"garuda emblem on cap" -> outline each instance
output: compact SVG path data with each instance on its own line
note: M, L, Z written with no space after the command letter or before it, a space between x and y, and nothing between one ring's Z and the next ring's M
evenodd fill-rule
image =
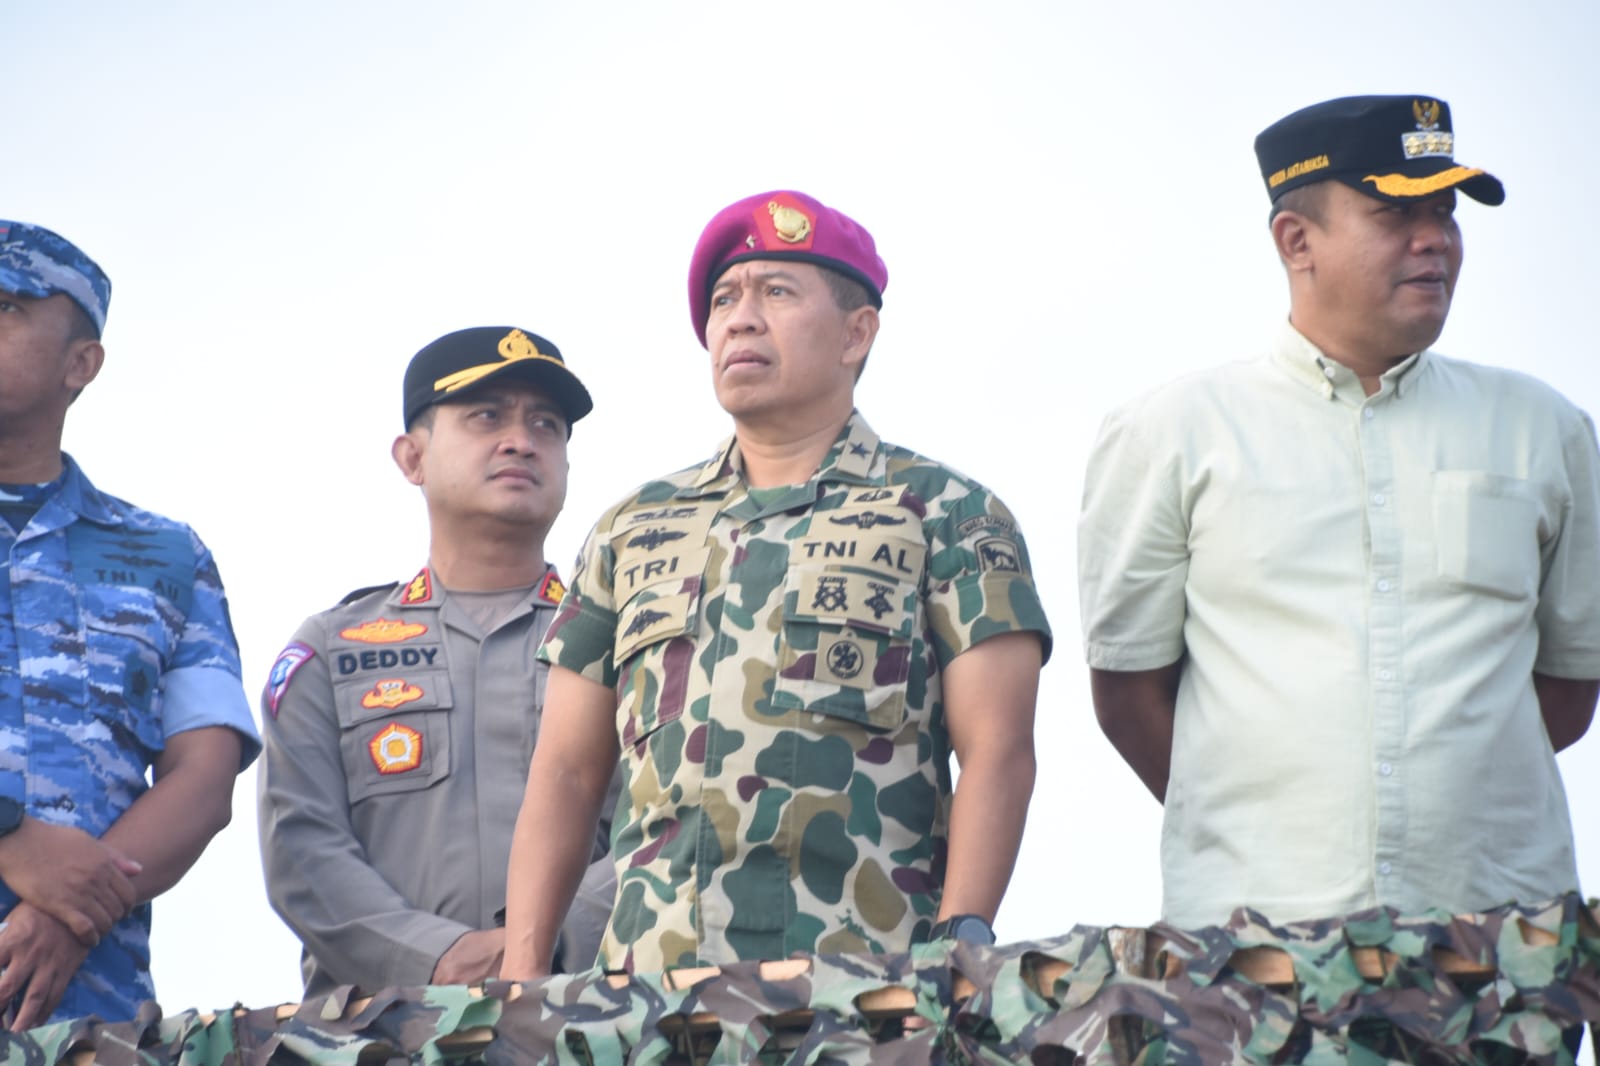
M1443 109L1438 101L1413 100L1413 114L1417 122L1417 131L1402 133L1402 145L1406 159L1433 157L1451 158L1453 154L1453 133L1438 129Z

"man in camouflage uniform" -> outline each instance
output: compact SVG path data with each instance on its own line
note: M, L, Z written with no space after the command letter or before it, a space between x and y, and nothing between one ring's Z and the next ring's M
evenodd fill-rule
M110 294L110 280L73 244L44 228L0 220L0 882L0 1002L13 1029L94 1013L107 1020L129 1020L154 993L149 968L150 899L175 884L230 817L233 779L260 747L241 686L239 657L218 572L209 551L188 527L99 492L60 446L68 406L97 375L105 355L100 339Z
M410 362L404 381L404 431L391 448L400 471L423 491L432 535L428 564L409 581L359 590L304 623L274 665L261 701L265 740L258 810L268 893L273 906L304 943L302 966L308 996L353 983L369 991L399 985L474 983L496 975L505 936L495 917L503 906L511 832L538 730L547 671L533 657L564 589L544 556L544 541L564 502L570 427L593 407L588 393L550 341L513 327L478 327L453 332L424 347ZM563 930L565 967L591 966L614 892L614 878L591 824L594 863Z
M601 954L608 967L644 970L811 952L885 952L948 933L985 939L1011 873L1033 782L1032 726L1037 679L1050 639L1017 523L991 492L940 464L880 440L853 406L854 383L876 335L886 270L864 228L801 193L777 192L740 201L717 215L700 237L688 279L693 326L710 353L716 398L734 420L734 433L705 464L650 482L604 513L582 552L572 587L539 654L552 664L546 721L513 844L505 976L522 980L545 973L559 918L582 868L589 824L619 755L626 780L612 839L620 893ZM554 810L584 815L550 832ZM949 755L961 762L960 788L952 796Z

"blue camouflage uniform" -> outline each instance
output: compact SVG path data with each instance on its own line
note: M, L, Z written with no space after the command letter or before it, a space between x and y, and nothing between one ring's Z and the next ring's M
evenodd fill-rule
M68 456L61 477L39 491L44 501L20 532L0 520L0 794L23 802L27 816L101 836L147 789L146 772L165 747L166 738L185 730L218 725L235 729L243 740L241 770L261 749L241 683L240 661L220 579L210 552L188 527L97 491ZM149 968L150 905L140 904L93 949L66 990L51 1020L96 1014L108 1021L133 1019L140 1002L155 996ZM0 882L0 913L9 913L19 898Z

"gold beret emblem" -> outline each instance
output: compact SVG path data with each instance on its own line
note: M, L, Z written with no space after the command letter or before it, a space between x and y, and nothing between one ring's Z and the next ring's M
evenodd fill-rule
M771 200L767 207L772 217L776 236L787 243L799 243L805 240L811 231L811 222L803 213L786 205Z

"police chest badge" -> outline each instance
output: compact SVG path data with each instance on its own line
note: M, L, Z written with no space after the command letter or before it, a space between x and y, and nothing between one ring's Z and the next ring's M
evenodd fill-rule
M391 620L379 618L353 627L342 629L339 634L341 638L361 643L380 644L403 642L428 633L428 627L421 623L406 623L398 619Z
M423 751L423 736L416 730L396 722L390 722L369 740L369 753L378 772L385 775L405 772L416 769L421 763Z
M376 682L374 686L361 696L361 707L368 709L392 709L420 699L424 696L424 692L420 687L402 679L384 679Z

